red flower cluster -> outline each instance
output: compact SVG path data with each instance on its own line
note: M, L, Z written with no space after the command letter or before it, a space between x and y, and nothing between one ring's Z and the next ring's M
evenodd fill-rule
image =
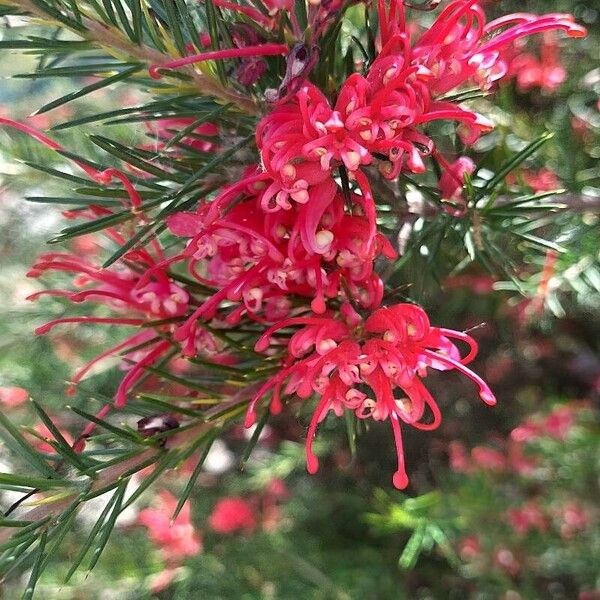
M470 336L456 331L432 327L425 312L416 305L401 304L376 310L365 321L346 303L341 310L344 320L339 320L326 316L298 317L285 320L268 329L256 344L256 351L265 351L276 331L294 325L304 325L288 341L288 356L281 371L261 388L251 403L247 414L246 425L251 426L255 420L255 405L267 392L272 391L271 411L277 414L281 409L280 395L286 381L285 394L295 393L305 400L315 393L321 397L309 426L307 444L307 464L309 472L314 473L318 468L318 462L312 451L312 444L318 423L322 421L330 409L339 417L348 409L361 419L372 418L377 421L390 419L397 448L398 468L393 478L395 486L401 489L407 486L408 478L405 471L400 421L425 431L435 429L441 423L441 415L437 404L421 381L429 368L440 370L456 370L468 376L478 385L480 396L488 405L495 405L495 397L482 379L465 366L477 355L477 344ZM469 345L469 353L463 358L451 339L457 339ZM394 394L399 389L401 396Z
M56 270L73 274L76 291L56 289L40 293L64 297L74 302L97 301L122 314L117 317L74 317L55 320L38 329L43 334L61 322L96 322L145 327L82 368L72 379L76 384L98 360L117 352L125 353L131 364L116 394L116 407L124 406L129 392L147 368L175 347L189 357L216 345L203 326L216 319L220 327L235 327L245 318L266 327L255 348L263 353L273 340L284 350L279 373L266 382L250 404L246 424L254 423L256 402L272 392L271 411L281 410L281 393L307 399L314 394L320 397L308 431L307 468L313 473L319 464L311 449L316 427L331 409L338 415L349 409L360 419L391 420L399 461L393 484L403 489L407 484L399 422L430 431L439 425L441 417L437 404L421 381L430 369L459 371L474 380L485 403L496 403L487 385L465 366L478 353L475 340L463 333L431 326L425 311L411 304L383 307L384 285L374 266L379 258L395 259L396 253L385 236L377 230L377 208L367 173L373 164L384 178L395 179L401 172L424 173L427 158L434 153L443 171L439 187L452 215L460 216L465 207L462 191L465 176L475 168L466 156L447 162L421 128L434 121L457 121L459 135L467 146L492 127L490 120L448 99L449 92L470 81L486 89L507 73L507 52L514 41L535 33L561 29L574 38L586 33L569 15L553 14L542 16L520 13L485 24L483 9L473 0L452 0L431 27L412 41L401 0L378 1L379 25L378 53L366 73L351 73L332 98L306 79L318 56L316 44L341 2L312 3L307 17L314 34L314 46L264 43L256 33L241 25L231 33L236 47L210 51L151 66L150 76L160 78L161 72L209 60L239 58L237 78L251 86L265 72L264 56L288 55L286 73L279 89L265 94L273 109L258 122L255 136L260 161L247 167L243 179L219 190L214 198L206 198L194 213L173 214L167 222L172 234L189 239L185 248L168 256L155 240L145 249L129 251L120 265L105 269L80 256L58 253L42 255L31 271L34 277ZM268 0L266 13L222 0L214 4L256 20L265 30L276 30L275 17L287 10L293 30L302 38L290 1ZM141 199L126 175L115 168L100 172L81 162L76 162L90 177L104 185L116 177L129 195L125 205L144 223ZM191 124L168 119L156 126L159 147L167 144L173 128ZM184 261L195 285L179 284L170 267ZM179 144L204 152L214 149L212 142L198 139L185 135ZM0 119L59 151L62 147L33 129ZM91 219L111 214L110 210L94 206L69 215ZM109 228L106 233L122 247L128 240L118 228ZM206 123L196 133L212 136L218 127ZM452 340L465 342L470 349L463 358ZM282 330L301 325L291 337Z

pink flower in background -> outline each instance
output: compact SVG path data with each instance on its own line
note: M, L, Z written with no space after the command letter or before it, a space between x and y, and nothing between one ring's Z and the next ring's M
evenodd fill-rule
M458 275L446 278L444 282L444 288L449 289L466 288L471 292L477 295L485 295L490 293L494 290L494 285L497 281L495 277L487 275L466 274L464 275Z
M520 425L514 429L512 431L510 435L515 442L526 443L533 441L539 438L542 433L540 425L530 420L526 420Z
M526 184L536 192L541 192L557 190L562 188L562 184L555 172L548 168L543 168L535 172L526 169L523 173L523 177Z
M525 185L529 187L535 192L539 193L544 192L562 189L563 185L558 176L551 168L544 167L536 171L532 169L523 169L518 172L512 172L507 176L506 180L508 184L513 186L518 185Z
M458 547L458 552L461 558L466 561L472 561L477 558L481 555L482 549L481 544L478 537L473 535L462 538L459 542Z
M504 571L509 575L513 577L517 576L521 570L521 564L513 552L509 549L505 547L499 547L494 552L493 557L493 561L496 567Z
M465 448L464 444L458 441L451 441L448 447L449 461L451 469L456 472L464 473L468 473L472 471L472 467L470 458Z
M561 406L550 413L546 418L542 428L545 433L551 437L561 440L565 439L576 422L574 406Z
M543 532L547 530L549 525L548 520L538 505L537 501L531 501L519 508L513 508L508 511L506 517L513 530L519 535L523 535L532 530L537 530Z
M157 507L143 509L138 516L138 522L148 529L148 536L159 549L165 560L170 564L178 563L186 557L198 554L202 549L202 544L200 536L191 522L191 508L188 500L173 523L172 517L178 502L177 498L167 491L161 491L157 497Z
M568 539L575 537L578 533L587 529L591 523L592 519L589 513L581 504L576 501L571 501L564 505L559 511L560 533L563 538Z
M208 519L209 524L213 531L223 534L229 534L241 531L248 533L252 531L257 525L257 514L255 508L250 502L239 496L230 496L222 499L218 501Z
M54 435L46 425L42 424L37 424L34 428L36 432L48 440L53 441L57 441ZM37 449L41 452L51 454L56 452L52 445L49 444L36 439L34 443ZM74 440L70 433L59 427L59 431L65 441L70 445L72 445Z
M503 472L507 467L507 461L504 455L497 450L483 446L476 446L471 451L471 456L476 466L484 470L487 470L495 472Z
M195 117L174 117L147 123L147 128L152 135L156 137L156 149L160 151L174 136L194 123ZM218 136L219 132L219 128L215 125L211 123L203 123L196 128L181 139L178 143L183 146L188 146L201 152L213 152L218 148L217 143L209 139Z
M516 442L528 443L545 436L554 438L558 440L564 440L575 425L577 421L577 412L579 408L584 408L584 404L579 404L574 402L569 404L560 406L554 409L548 415L534 417L525 421L511 432L511 438Z
M559 59L559 47L554 33L548 33L543 36L540 46L540 56L537 57L531 53L517 51L517 55L511 62L509 66L509 76L515 77L518 90L525 92L537 87L546 92L551 93L557 90L566 78L566 71Z
M28 400L29 394L26 389L19 387L0 387L0 403L7 408L14 408L22 404Z
M535 457L524 454L523 449L523 445L520 443L512 443L509 445L508 460L510 466L518 475L527 476L531 475L539 464L539 460Z
M280 501L285 500L290 497L290 492L284 480L277 478L272 478L268 483L263 493L265 498L269 499L271 501Z

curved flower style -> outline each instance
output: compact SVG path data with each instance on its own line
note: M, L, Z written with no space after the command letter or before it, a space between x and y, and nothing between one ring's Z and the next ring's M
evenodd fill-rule
M45 334L58 325L68 323L98 323L142 327L146 322L168 320L182 315L188 310L189 294L163 271L154 269L153 278L140 285L141 274L129 268L119 267L104 269L83 258L67 253L49 253L39 257L27 275L38 278L49 271L72 273L75 277L73 283L77 290L51 289L29 295L28 300L35 300L42 296L57 296L66 298L75 303L91 302L104 304L126 316L104 317L66 317L51 321L36 329L36 334ZM78 370L70 381L75 386L98 363L109 356L120 352L132 359L133 364L128 367L128 372L120 384L115 397L117 408L126 404L128 391L143 374L147 365L152 365L172 347L171 342L160 336L161 327L142 329L118 344L104 351ZM153 268L157 262L148 251L137 251L137 267ZM172 325L166 324L161 328L167 333Z
M408 303L377 309L364 322L349 305L344 305L342 321L331 315L289 318L268 329L256 343L256 351L266 351L274 335L283 328L298 325L304 326L289 339L284 367L260 389L249 406L246 418L246 427L256 421L255 406L267 393L272 392L271 411L277 414L281 409L281 394L296 394L304 400L315 394L320 397L308 430L306 446L308 471L313 474L318 468L318 460L311 449L318 424L324 420L330 410L340 417L345 410L351 410L359 419L390 420L396 444L398 465L393 481L396 488L403 489L409 484L404 462L400 422L425 430L434 430L442 420L439 407L422 382L429 368L442 371L455 370L467 375L478 386L481 399L487 404L494 405L497 401L486 383L466 366L477 355L477 343L469 336L461 332L431 326L427 314L419 307ZM470 350L463 358L452 340L458 340L467 344Z

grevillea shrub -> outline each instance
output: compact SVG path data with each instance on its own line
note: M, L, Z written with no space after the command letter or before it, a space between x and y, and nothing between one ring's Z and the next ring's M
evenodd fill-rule
M474 384L472 395L493 407L497 396L479 374L477 332L446 327L400 277L411 252L427 257L434 277L433 254L449 239L443 272L460 285L463 269L479 264L493 273L508 271L501 250L511 239L548 252L542 275L552 276L560 248L537 235L538 223L524 228L524 215L561 208L549 201L559 180L512 173L549 139L544 134L502 163L477 164L478 149L495 127L494 93L513 79L521 92L538 87L551 94L567 79L558 51L566 38L584 38L587 32L571 15L516 13L489 20L476 0L449 0L432 16L437 1L414 7L395 0L374 3L329 1L238 3L215 0L193 6L183 1L75 2L0 0L3 13L59 29L5 44L41 53L47 75L93 76L93 80L39 109L43 113L119 81L152 96L109 112L55 122L55 131L110 120L140 123L135 145L96 135L90 138L108 157L87 157L30 121L1 115L0 126L13 137L24 136L66 161L69 171L36 165L74 185L62 200L71 206L62 214L73 223L51 241L80 243L40 253L27 275L40 284L27 298L43 307L60 301L62 313L35 328L37 336L54 336L70 325L109 327L115 340L73 371L64 394L81 397L86 382L118 357L121 376L113 395L96 411L79 402L74 410L88 421L72 439L62 434L40 404L34 404L46 428L38 436L52 441L46 452L25 447L44 484L14 477L6 482L46 496L43 504L26 512L18 502L13 506L25 521L52 520L37 545L37 567L45 564L46 545L61 537L71 514L87 498L115 489L93 537L107 538L120 512L162 473L201 452L179 500L166 492L138 517L170 562L200 550L201 543L191 524L187 499L215 437L238 424L251 429L249 453L272 416L312 412L304 433L307 470L313 475L320 465L313 449L317 427L331 414L343 418L352 434L387 420L393 433L397 466L391 479L396 489L408 488L411 465L405 465L403 430L437 430L443 412L430 390L429 378L446 382L462 374ZM238 496L220 500L208 521L214 532L252 531L257 525L256 508ZM452 461L466 470L506 460L481 447L469 458L455 445ZM506 517L519 530L543 526L534 503ZM122 448L110 461L97 452L109 433ZM132 499L125 495L126 480L140 470L145 480ZM540 36L539 57L522 49L529 36ZM7 406L21 402L20 389L4 387ZM119 426L120 415L136 414L137 428ZM513 276L520 276L518 248L510 257ZM79 477L61 477L64 464L79 472ZM535 289L532 312L548 286ZM532 187L535 193L515 194L512 188ZM57 465L46 458L52 451L61 458ZM25 443L9 427L18 448ZM31 546L13 543L23 553Z

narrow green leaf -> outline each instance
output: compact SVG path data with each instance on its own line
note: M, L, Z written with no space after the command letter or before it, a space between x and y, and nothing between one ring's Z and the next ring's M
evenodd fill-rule
M174 0L178 10L182 21L187 31L186 39L192 43L195 47L200 48L200 34L194 23L190 10L186 4L185 0Z
M295 0L294 7L294 11L298 21L301 31L303 31L307 28L308 24L308 20L307 9L305 0Z
M17 520L13 520L0 516L0 527L10 527L21 528L26 527L32 524L32 521Z
M490 193L503 181L508 174L520 165L529 157L539 150L543 145L553 137L553 134L546 132L502 165L496 174L485 185L479 192L479 198ZM486 208L495 202L493 195L488 201L485 207Z
M205 461L216 436L214 436L208 440L196 466L189 479L184 489L181 493L176 507L172 516L172 521L176 520L180 512L183 508L193 489L198 477L200 474Z
M131 11L131 19L133 31L132 41L139 45L143 40L143 33L144 17L141 6L141 0L129 0L129 7Z
M112 155L128 164L138 168L157 177L162 181L171 181L180 183L184 180L182 176L162 169L153 163L140 158L139 154L133 150L113 140L101 136L91 135L90 139L93 143Z
M151 474L145 477L142 482L130 496L127 501L122 504L121 511L123 511L135 502L166 470L174 467L178 460L178 453L173 451L165 453L161 459L156 464Z
M114 507L109 517L103 526L100 533L100 538L98 543L94 550L88 567L88 571L91 571L97 563L106 545L115 526L118 517L121 511L121 507L126 489L128 484L127 480L120 483L115 494L115 498Z
M171 402L167 402L145 394L139 394L138 398L144 402L152 405L161 410L168 412L173 412L195 418L204 418L201 412L180 406ZM189 398L187 400L189 403Z
M240 470L244 470L253 450L258 442L260 436L270 417L270 411L266 410L257 423L250 439L246 445L242 454L239 464Z
M133 217L132 212L128 210L102 217L90 222L75 226L65 228L53 238L47 241L50 244L58 243L68 239L82 235L99 231L126 221Z
M127 15L121 3L121 0L111 0L115 8L120 21L123 26L118 28L125 33L130 40L137 42L135 33L130 23Z
M6 445L28 462L28 464L42 474L50 478L57 477L56 473L46 462L42 454L30 445L20 432L4 414L0 410L0 436L4 438Z
M80 65L66 66L68 67L47 68L41 71L36 71L32 73L25 73L13 75L13 79L34 79L52 77L83 77L95 74L102 74L113 71L117 69L129 67L137 65L139 63L125 62L127 63L113 62L105 62L92 64L85 63Z
M429 525L428 530L429 535L432 537L450 564L456 567L460 566L460 561L446 534L440 526L434 523Z
M186 45L182 30L180 25L181 15L179 15L175 2L171 1L163 2L163 6L165 10L165 17L170 31L173 37L173 41L177 49L181 56L185 56L187 54L186 49Z
M198 383L172 374L168 371L147 365L146 364L145 370L151 373L158 375L162 378L182 385L192 390L213 395L215 395L214 389L211 388Z
M165 151L177 144L184 138L193 132L204 123L208 122L212 122L223 112L229 109L232 105L231 103L227 103L193 121L190 125L181 130L170 139L167 142L164 146L163 151Z
M28 161L22 161L26 166L58 178L75 183L80 184L89 184L89 180L81 177L60 171L44 165L38 164Z
M40 567L44 558L44 552L46 545L48 534L47 530L43 530L39 539L39 542L36 551L36 556L27 586L22 596L22 600L32 600L37 582L41 573Z
M49 16L62 23L67 27L72 29L77 32L85 32L86 28L76 19L73 19L59 10L40 0L28 0L40 8Z
M70 580L72 576L77 570L85 558L101 528L108 516L117 499L118 489L107 503L102 512L94 524L84 543L80 545L81 548L79 553L73 562L65 578L65 584Z
M546 192L529 195L516 199L513 201L500 204L493 206L486 210L482 208L482 212L494 213L497 210L509 210L515 208L517 208L530 203L539 201L547 198L556 196L565 193L564 189L559 189Z
M142 69L142 65L137 65L124 70L113 76L108 77L84 87L52 101L36 111L34 114L42 114L76 99L125 79Z
M72 406L68 408L85 419L94 423L106 430L109 431L118 437L122 439L130 441L136 444L141 445L145 443L143 438L131 430L118 427L106 421L84 411L76 407Z
M53 40L34 36L30 36L27 40L4 40L0 41L0 50L7 49L34 50L59 50L65 52L77 52L94 49L93 44L86 40L78 40L74 41L68 40Z
M40 567L41 571L44 572L48 564L53 558L55 558L62 545L64 539L71 529L80 503L76 501L65 511L61 515L57 522L56 526L52 532L53 543L49 549L45 558Z
M14 485L32 489L49 490L59 487L71 487L75 485L74 482L64 479L53 478L51 479L42 479L37 477L33 477L25 475L21 475L10 473L0 473L0 485ZM56 472L52 471L52 475L56 476Z
M399 566L404 569L408 570L414 567L423 548L426 530L426 526L422 523L417 526L406 545L399 559Z
M84 470L89 466L80 455L79 455L72 449L70 444L65 439L60 431L48 415L43 409L35 400L31 399L31 402L35 410L52 435L53 435L56 441L56 449L63 458L67 459L70 463L79 468Z
M220 50L219 41L219 27L217 17L217 12L212 0L205 0L205 15L211 42L211 50ZM227 84L223 61L215 61L215 66L219 82L223 85Z
M534 235L520 232L515 230L509 230L510 234L515 236L534 245L543 247L549 249L554 250L560 253L566 253L567 249L560 245L556 243Z
M29 202L47 204L59 204L74 205L77 207L86 207L92 204L102 206L122 206L122 204L119 200L111 199L87 198L59 197L46 197L28 196L24 198Z
M104 7L109 21L113 25L118 27L117 17L112 4L111 0L101 0Z

